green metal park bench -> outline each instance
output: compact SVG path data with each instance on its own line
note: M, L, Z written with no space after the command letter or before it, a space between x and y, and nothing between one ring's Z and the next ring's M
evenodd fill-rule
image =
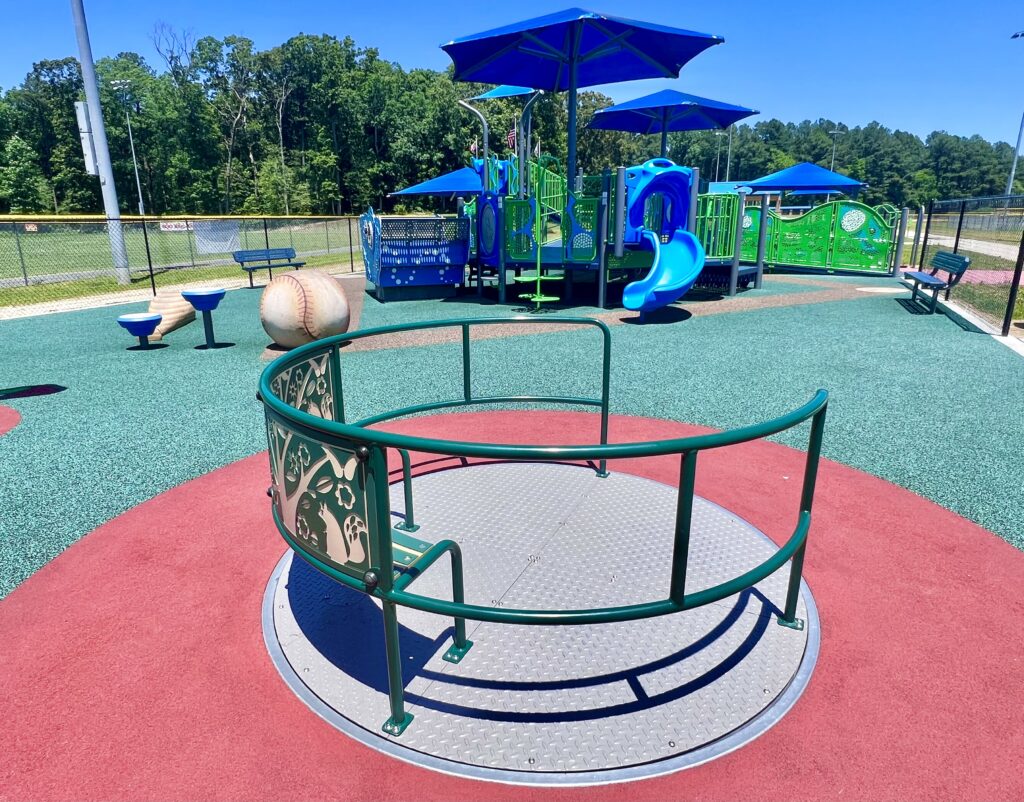
M930 313L935 314L939 293L945 289L948 300L950 290L958 284L970 263L970 259L961 255L943 251L937 251L930 260L931 269L929 273L921 271L905 271L904 276L915 282L911 301L916 303L919 290L932 290L932 297L929 309ZM945 280L935 275L940 271L946 272L947 276Z
M233 252L232 257L248 274L250 288L254 288L253 277L253 271L267 268L269 277L272 281L272 268L291 267L297 270L306 264L304 261L296 261L296 251L292 248L271 248L267 249L242 250Z

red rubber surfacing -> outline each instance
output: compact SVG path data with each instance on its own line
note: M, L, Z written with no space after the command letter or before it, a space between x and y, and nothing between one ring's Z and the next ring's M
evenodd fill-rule
M1007 799L1024 799L1021 634L1024 554L967 520L873 476L823 460L804 572L822 616L822 645L818 666L803 697L777 726L745 748L705 766L624 786L553 790L486 784L430 772L381 755L343 736L306 708L281 681L265 652L260 626L262 596L273 567L285 549L270 520L266 455L256 455L180 486L130 510L79 541L0 603L0 799L37 799L620 799ZM700 454L697 489L782 541L793 526L804 454L776 444L761 442ZM583 413L491 413L420 417L389 427L410 433L464 439L469 431L491 442L591 442L597 418ZM614 417L611 432L615 441L681 436L703 429L664 421ZM676 458L616 462L612 468L676 484Z
M4 406L0 406L0 435L6 434L21 422L21 414L16 410L12 408Z

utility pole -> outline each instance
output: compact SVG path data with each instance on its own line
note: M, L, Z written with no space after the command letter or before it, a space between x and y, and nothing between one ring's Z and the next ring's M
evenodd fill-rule
M71 0L71 7L80 57L80 62L100 181L115 275L119 284L130 284L130 273L108 145L103 120L97 79L91 49L83 4L83 0Z
M1020 156L1020 152L1022 141L1024 137L1024 114L1022 114L1021 122L1015 147L1009 176L1005 194L1008 196L1013 194L1013 187L1017 163ZM1024 31L1019 31L1011 36L1011 39L1024 39Z
M137 188L139 215L145 216L145 211L137 161L129 112L128 91L132 83L130 79L111 80L111 86L115 89L121 91L122 102L125 108L125 114L136 183Z

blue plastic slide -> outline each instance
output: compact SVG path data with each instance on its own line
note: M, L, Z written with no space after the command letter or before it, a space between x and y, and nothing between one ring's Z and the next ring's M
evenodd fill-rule
M692 233L683 229L677 229L672 234L668 243L663 243L653 231L643 230L643 246L653 249L654 257L653 265L645 278L629 284L624 288L623 305L628 309L644 313L672 303L686 293L697 279L704 265L705 253L700 243Z

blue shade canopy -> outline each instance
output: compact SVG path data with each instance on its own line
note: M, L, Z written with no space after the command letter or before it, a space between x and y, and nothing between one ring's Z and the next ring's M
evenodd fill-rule
M392 193L391 196L402 195L437 195L441 196L460 195L473 195L481 193L483 189L481 177L472 167L465 167L460 169L428 180Z
M785 191L790 190L815 190L819 192L839 192L848 193L863 187L863 183L811 163L804 162L743 184L753 190Z
M723 37L610 16L575 8L569 9L456 39L441 47L454 60L454 79L499 84L507 80L547 91L564 91L570 89L570 76L575 77L575 87L583 87L646 78L677 77L682 66L705 49L723 42Z
M473 100L484 100L510 97L528 95L533 93L538 90L527 87L508 85L501 85L478 95L468 99Z
M596 112L588 127L594 129L615 130L641 134L653 134L670 131L704 130L726 128L741 119L759 113L755 110L684 93L667 88L659 92L602 109Z

